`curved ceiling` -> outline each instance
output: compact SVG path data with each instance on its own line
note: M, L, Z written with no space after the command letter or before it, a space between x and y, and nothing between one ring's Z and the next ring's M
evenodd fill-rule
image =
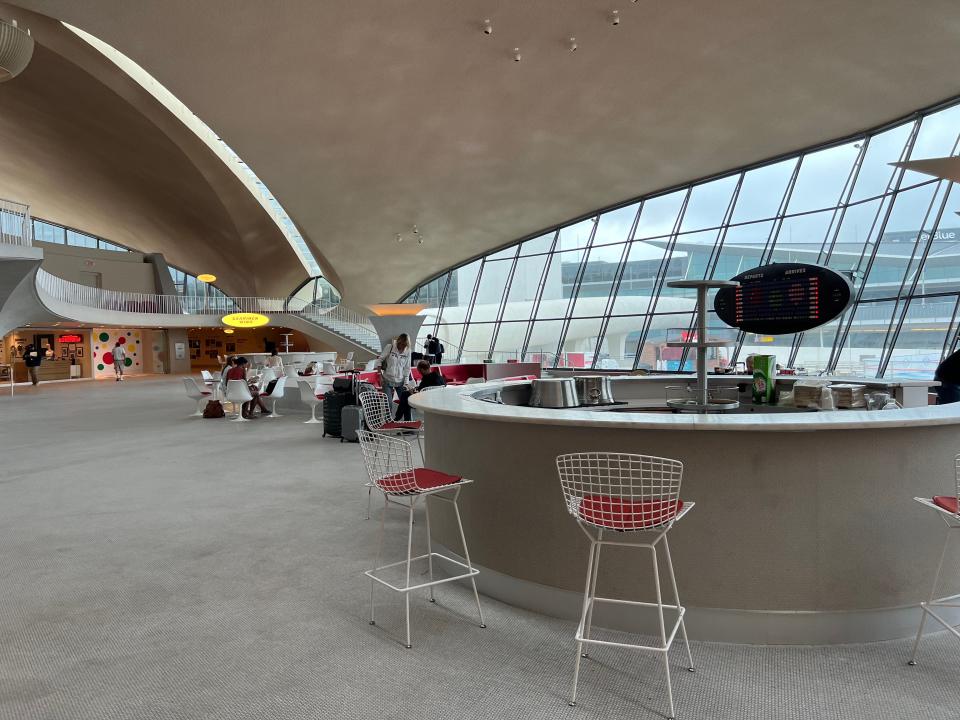
M147 93L57 21L17 11L38 42L32 61L22 75L0 86L0 195L29 204L33 215L83 230L141 251L163 253L169 262L194 272L213 272L223 288L237 295L286 294L307 274L274 222L240 181L201 141ZM270 277L255 277L248 268L268 263L275 269Z
M534 231L621 200L855 132L955 95L960 89L953 72L960 59L960 6L953 0L923 2L830 0L784 3L755 0L596 3L584 1L382 0L260 2L252 0L139 0L22 0L21 5L74 24L106 41L142 65L228 142L265 182L302 229L308 242L327 257L340 276L345 300L356 303L394 300L420 280L450 265ZM408 234L417 224L426 242L418 246ZM486 17L493 21L493 35L481 32ZM611 10L619 9L620 25L610 24ZM578 51L569 51L570 36L577 37Z

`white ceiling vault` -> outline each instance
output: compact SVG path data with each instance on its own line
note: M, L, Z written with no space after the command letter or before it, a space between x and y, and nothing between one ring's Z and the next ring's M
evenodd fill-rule
M953 0L809 0L805 2L606 0L289 0L267 3L257 0L21 0L20 5L76 25L109 43L144 67L216 131L256 172L338 274L348 303L390 301L441 269L549 225L634 196L856 132L960 93L960 4ZM424 236L422 246L410 239L414 223ZM483 19L491 18L493 34L483 34ZM615 8L622 21L611 24Z

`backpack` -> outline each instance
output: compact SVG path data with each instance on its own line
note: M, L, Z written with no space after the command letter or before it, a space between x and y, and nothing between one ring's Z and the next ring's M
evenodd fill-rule
M203 412L203 418L221 418L225 417L225 412L220 401L216 400L209 400Z
M441 343L439 343L439 349L438 353L441 355L445 353L445 348L443 344Z

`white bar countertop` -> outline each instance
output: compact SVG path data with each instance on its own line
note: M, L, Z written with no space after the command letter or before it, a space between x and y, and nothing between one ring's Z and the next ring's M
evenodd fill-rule
M629 428L653 430L689 430L795 432L826 430L873 430L950 425L960 425L960 403L893 410L853 410L703 414L659 412L605 412L594 409L551 409L493 403L477 399L473 395L509 386L523 386L530 381L494 382L431 390L411 395L410 404L424 413L487 421L549 425L571 425L600 428ZM660 382L666 384L680 384L687 381L687 376L642 376L616 379ZM719 379L750 381L747 376L710 376ZM930 381L902 381L916 385L935 385ZM873 381L864 381L894 386L901 381ZM829 378L838 382L860 382L850 378Z

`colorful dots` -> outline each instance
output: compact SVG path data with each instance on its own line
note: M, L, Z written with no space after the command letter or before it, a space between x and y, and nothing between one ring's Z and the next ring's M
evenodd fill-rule
M113 364L114 360L112 352L104 353L102 358L104 363L109 364Z
M133 365L133 360L130 358L125 358L124 363L125 367L129 367Z
M97 368L99 371L103 371L104 370L104 366L103 364L99 364L98 363Z
M105 332L101 332L98 337L101 342L107 342L109 339L109 333Z
M132 344L128 344L126 350L131 353L136 353L137 347L136 349L136 345Z

